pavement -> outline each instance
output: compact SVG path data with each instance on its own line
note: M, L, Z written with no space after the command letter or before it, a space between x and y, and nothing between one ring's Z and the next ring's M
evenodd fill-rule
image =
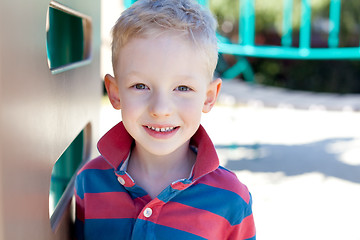
M222 164L236 173L241 182L247 185L253 196L253 209L257 232L257 239L274 240L320 239L333 240L343 239L350 240L360 240L360 128L360 95L318 94L286 90L246 84L235 80L224 81L218 102L211 112L203 115L202 123L213 140ZM113 110L104 98L101 112L100 129L102 134L121 119L120 112Z
M317 110L344 111L360 111L360 94L346 94L324 93L317 93L306 91L299 91L289 90L282 88L266 86L254 84L249 84L236 79L232 80L227 80L223 86L222 92L227 93L222 96L226 96L229 98L222 100L232 103L230 102L244 103L251 106L253 105L280 108L289 108Z

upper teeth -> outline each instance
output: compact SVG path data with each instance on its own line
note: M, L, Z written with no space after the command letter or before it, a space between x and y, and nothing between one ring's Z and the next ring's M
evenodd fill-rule
M160 132L166 132L171 131L176 127L171 127L161 128L157 128L149 126L146 127L148 128L155 131Z

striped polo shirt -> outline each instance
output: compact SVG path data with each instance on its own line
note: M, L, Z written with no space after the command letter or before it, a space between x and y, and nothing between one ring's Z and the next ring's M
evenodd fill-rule
M76 207L76 231L77 239L128 239L141 240L154 239L187 240L210 239L218 240L229 239L255 239L255 229L251 205L252 199L247 187L238 180L235 174L224 168L219 166L219 161L213 144L201 125L198 130L192 138L190 144L195 147L197 154L191 177L174 182L162 191L156 198L152 199L142 188L138 186L126 171L126 163L134 140L125 129L122 123L119 123L103 136L98 143L98 148L101 155L87 163L78 173L75 185Z

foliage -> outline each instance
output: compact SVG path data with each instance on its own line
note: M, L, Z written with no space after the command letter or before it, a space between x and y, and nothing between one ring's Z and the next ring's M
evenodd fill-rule
M210 8L213 13L217 18L220 26L225 20L235 21L233 22L238 21L238 19L239 1L231 0L211 0L210 3Z
M291 89L318 92L331 92L344 94L347 93L360 93L360 61L336 60L321 61L311 60L304 61L298 60L286 60L264 59L253 59L252 65L256 74L255 78L257 83Z

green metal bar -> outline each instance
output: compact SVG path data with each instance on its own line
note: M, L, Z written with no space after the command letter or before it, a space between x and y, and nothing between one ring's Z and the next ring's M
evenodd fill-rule
M241 0L240 3L240 7L239 28L240 26L239 33L239 43L243 45L254 45L255 33L255 7L254 0Z
M313 49L287 47L277 46L243 46L239 44L235 44L223 43L220 42L218 45L219 49L219 53L237 55L247 57L273 58L282 59L360 59L360 47L335 48L311 48Z
M251 66L245 57L237 57L238 61L232 66L223 73L222 75L224 79L231 79L236 78L239 74L243 74L243 77L246 82L254 83L254 73Z
M311 28L311 0L301 0L301 16L300 35L300 42L299 44L300 48L306 49L310 48Z
M332 48L338 47L339 43L340 22L341 6L341 0L331 0L330 4L329 21L329 31L328 46Z
M292 45L292 32L293 12L293 0L284 0L283 3L284 4L283 9L283 17L282 34L282 38L281 40L282 46L289 47Z

